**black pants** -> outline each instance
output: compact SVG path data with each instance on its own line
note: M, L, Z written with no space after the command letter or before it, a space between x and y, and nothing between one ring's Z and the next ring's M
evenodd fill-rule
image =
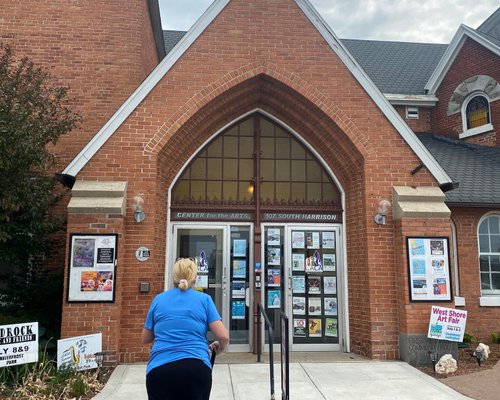
M209 400L212 382L212 371L204 362L198 359L187 358L162 365L151 370L146 377L146 386L149 400Z

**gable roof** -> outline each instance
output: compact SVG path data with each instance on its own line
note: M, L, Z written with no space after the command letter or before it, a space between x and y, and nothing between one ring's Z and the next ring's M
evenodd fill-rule
M183 37L187 32L186 31L170 30L164 30L163 33L164 42L166 53L167 55L175 46Z
M498 45L500 45L500 6L496 11L481 24L476 30L480 34Z
M498 56L500 56L500 46L497 39L494 38L481 32L479 33L472 29L462 24L457 31L445 52L437 67L431 76L425 87L426 91L431 94L435 94L441 82L451 66L466 40L468 38L472 39ZM489 30L487 31L491 33L493 31Z
M454 181L459 183L459 187L445 193L446 201L449 205L483 207L497 207L500 202L500 148L470 144L447 137L429 133L420 133L416 135L433 155L435 159L439 162Z
M91 140L64 170L63 174L76 176L79 172L121 125L126 119L144 99L175 63L203 32L231 0L215 0L211 5L186 34L140 86L126 101L103 127ZM393 126L431 173L440 184L450 183L451 179L422 144L394 108L387 100L322 18L308 0L294 0L298 6L334 52L340 59Z

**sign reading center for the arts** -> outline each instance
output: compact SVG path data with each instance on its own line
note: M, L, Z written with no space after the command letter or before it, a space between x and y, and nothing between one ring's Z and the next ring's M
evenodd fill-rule
M433 306L431 312L428 334L428 338L458 342L462 342L465 331L467 316L467 311L453 309L435 306Z
M25 323L0 326L0 367L19 365L38 361L38 322L32 322L30 323Z

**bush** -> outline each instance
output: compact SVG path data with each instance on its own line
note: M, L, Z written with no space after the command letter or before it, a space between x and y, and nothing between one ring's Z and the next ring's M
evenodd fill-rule
M500 343L500 332L495 332L491 334L491 338L493 343Z
M463 342L464 343L472 343L472 342L474 338L474 336L468 333L464 333Z

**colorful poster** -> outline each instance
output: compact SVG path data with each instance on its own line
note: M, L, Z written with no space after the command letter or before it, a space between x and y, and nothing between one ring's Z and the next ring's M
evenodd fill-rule
M327 294L337 294L336 277L326 276L325 276L323 279L324 289L324 293Z
M322 248L325 249L334 249L335 247L335 232L331 231L333 232L322 232Z
M233 278L246 278L246 272L247 268L246 260L233 260Z
M337 315L337 298L333 297L325 297L324 300L324 314L327 315Z
M449 258L448 237L438 238L432 237L426 238L407 238L408 263L409 275L410 297L410 301L451 301L451 292L450 271Z
M322 337L322 328L321 319L309 319L308 321L308 325L309 337Z
M319 276L309 276L307 277L307 281L308 293L311 294L321 294L321 277Z
M296 337L306 337L306 320L302 318L294 318L293 321L293 336Z
M231 303L231 315L232 319L245 319L245 301L241 300L232 300Z
M209 266L205 251L201 250L199 255L200 256L196 257L196 261L198 273L208 273L209 271Z
M299 254L296 253L292 254L292 270L295 271L299 271L303 272L305 269L305 255L303 254Z
M336 267L335 254L323 254L323 270L326 271L336 271Z
M95 355L97 353L102 352L102 334L100 333L70 338L59 340L57 342L57 369L68 368L78 371L93 369L98 367Z
M465 331L467 318L467 311L434 306L432 306L428 331L428 338L458 342L462 342Z
M268 228L267 233L267 245L272 246L277 246L281 245L281 237L280 228Z
M269 290L268 293L268 300L267 302L268 308L281 308L281 291L279 290Z
M99 271L97 277L98 284L97 291L113 291L113 272L111 271Z
M82 271L81 274L80 284L80 289L82 292L93 291L97 291L98 285L98 272L96 271Z
M294 294L297 293L305 293L305 276L301 276L293 275L292 278L292 291Z
M268 268L267 273L267 285L270 287L279 287L281 284L281 273L280 269L270 268Z
M236 280L232 282L232 297L235 298L245 298L246 293L245 292L246 286L246 282L243 280Z
M72 268L94 268L95 244L95 239L85 238L87 239L81 239L75 238L73 242L73 247Z
M318 297L319 298L313 297L309 297L308 300L308 314L311 315L321 315L322 313L322 304L321 306L322 299Z
M281 265L281 248L279 247L268 247L267 250L267 264L270 265Z
M295 297L295 295L292 299L292 306L293 314L298 315L305 315L306 311L306 302L305 297Z
M330 337L338 337L338 322L336 318L326 318L325 323L325 336Z
M305 262L305 266L306 272L322 272L323 270L323 263L319 252L316 250L313 255L314 256L308 257L306 258Z
M305 246L305 235L303 231L292 231L292 248L295 249L303 249Z
M236 257L246 257L247 247L247 241L243 239L234 239L233 242L233 256Z

